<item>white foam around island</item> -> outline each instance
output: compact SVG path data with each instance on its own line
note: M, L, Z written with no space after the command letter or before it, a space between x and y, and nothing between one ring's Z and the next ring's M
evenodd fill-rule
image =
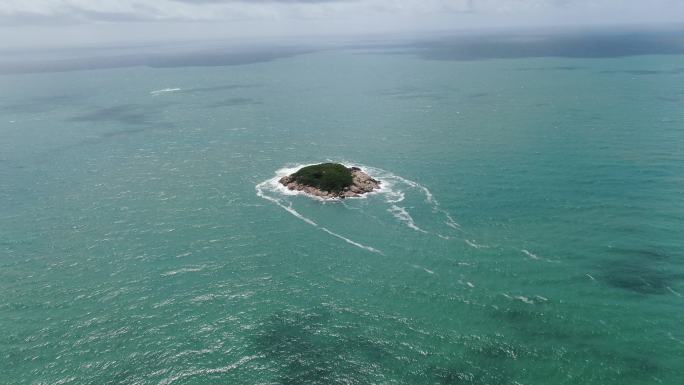
M431 234L416 223L406 207L402 207L396 204L405 200L407 191L416 190L423 195L426 203L430 205L431 210L436 214L442 216L443 224L454 230L462 231L460 225L452 218L450 214L441 208L438 202L428 188L412 180L398 176L388 171L373 167L343 161L338 162L348 167L357 167L361 169L373 178L380 181L380 188L372 192L364 194L359 197L347 198L347 200L366 199L372 196L380 196L388 206L386 210L395 218L409 228L418 232L426 234ZM324 198L310 195L302 191L290 190L279 182L282 177L290 175L302 168L317 163L307 164L288 165L277 170L274 176L256 185L257 196L274 203L292 215L317 228L346 242L369 251L382 254L382 252L372 247L358 243L335 232L319 224L303 215L292 207L292 202L288 201L287 197L300 195L323 202L332 201L341 201L337 198ZM447 240L451 238L435 233L439 238Z

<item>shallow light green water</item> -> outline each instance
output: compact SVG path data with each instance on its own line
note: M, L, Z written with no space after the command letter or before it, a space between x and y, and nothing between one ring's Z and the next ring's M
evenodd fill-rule
M461 62L424 60L408 55L349 52L324 52L241 66L159 69L137 68L4 76L0 82L0 383L15 384L625 384L684 384L684 73L684 56L658 56L606 59L517 59ZM280 169L327 160L361 164L385 182L386 190L365 199L328 203L280 193L267 183Z

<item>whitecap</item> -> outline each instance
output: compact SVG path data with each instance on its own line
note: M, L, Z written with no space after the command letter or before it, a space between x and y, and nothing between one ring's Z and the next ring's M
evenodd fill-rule
M405 194L401 191L395 191L388 189L385 193L387 197L386 200L389 203L397 203L403 201L405 198Z
M684 345L684 340L680 339L676 337L670 332L668 332L668 337L672 340Z
M166 93L181 91L181 88L165 88L163 89L155 90L150 92L151 95L158 95Z
M534 304L534 301L533 301L527 297L523 296L515 296L514 299L517 299L527 304Z
M185 273L202 271L204 268L204 266L196 266L191 267L186 267L179 269L166 272L161 274L162 277L165 277L172 276Z
M536 260L537 260L549 263L561 263L561 261L557 259L551 259L540 256L526 249L519 250L531 259ZM594 278L587 274L591 279L595 279Z
M525 254L531 258L535 260L539 260L541 258L536 255L537 254L532 253L529 251L525 249L521 250L521 252Z
M403 222L410 228L418 232L427 233L427 232L416 225L411 215L407 212L405 208L394 205L392 205L387 211L391 213L396 218Z
M435 274L435 272L422 266L418 265L411 265L413 268L425 271L427 273L433 275Z
M456 230L461 230L461 225L456 222L446 211L443 211L447 219L445 222L446 225Z
M673 294L679 297L682 297L682 294L672 289L670 286L666 286L666 289L672 293Z
M483 248L487 248L490 246L482 245L477 243L473 240L464 239L464 242L468 245L472 247L478 249Z

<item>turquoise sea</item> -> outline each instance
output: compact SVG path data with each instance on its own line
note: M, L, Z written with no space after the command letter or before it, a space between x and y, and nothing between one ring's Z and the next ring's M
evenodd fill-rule
M526 57L499 59L449 60L398 50L321 50L237 65L154 68L148 66L0 75L0 384L405 384L576 385L684 384L684 55L655 55L591 58ZM364 198L329 203L282 193L271 181L288 168L329 160L358 165L383 181L383 191Z

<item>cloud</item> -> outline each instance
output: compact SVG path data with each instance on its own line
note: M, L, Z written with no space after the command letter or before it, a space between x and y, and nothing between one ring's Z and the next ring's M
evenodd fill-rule
M305 19L350 17L369 14L404 15L420 15L447 12L468 12L476 7L477 0L149 0L145 1L137 0L4 0L0 5L0 19L13 25L51 22L56 23L118 22L127 21L190 21L252 20Z
M295 16L307 17L311 15L344 16L364 11L395 14L427 14L440 12L494 14L516 14L558 12L574 14L590 11L602 13L609 12L616 16L639 13L665 15L683 8L680 0L461 0L30 0L3 0L0 4L0 14L4 19L13 18L26 22L37 21L41 22L47 17L85 21L155 20L221 20L241 18L256 18L280 16L290 17Z
M620 14L631 14L637 22L637 15L659 14L664 16L676 10L683 10L680 0L653 0L646 2L639 0L145 0L4 0L0 5L0 20L15 25L27 24L58 23L168 21L272 20L285 19L342 18L366 15L427 15L473 13L484 16L507 15L529 16L537 14L562 13L580 18L583 11L604 14L610 12L619 19ZM583 18L592 19L592 14L585 14Z
M291 4L294 3L321 3L340 2L344 2L357 1L355 0L170 0L173 1L187 3L195 3L199 4L214 3L264 3L287 3Z
M512 27L530 27L568 25L601 25L625 23L653 23L684 22L684 1L678 0L394 0L29 0L0 0L0 47L48 44L80 44L122 40L129 41L143 40L236 39L293 36L356 35L395 32L410 33L415 32Z

